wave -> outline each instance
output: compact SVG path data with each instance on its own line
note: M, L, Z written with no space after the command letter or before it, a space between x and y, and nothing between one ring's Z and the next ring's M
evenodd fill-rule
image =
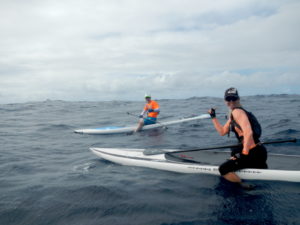
M76 127L70 125L64 124L39 124L38 126L42 127L37 130L40 131L52 131L67 130L72 130Z
M87 173L91 170L90 169L94 168L96 166L95 163L91 162L87 162L85 163L73 166L73 170L74 172Z
M292 129L287 129L280 131L272 135L274 137L272 138L289 139L293 139L293 138L299 141L295 142L297 143L286 143L287 145L291 144L289 145L296 146L300 146L300 140L299 142L300 134L300 130ZM298 154L298 150L296 149L294 149L295 153L293 154ZM280 144L283 145L285 144Z

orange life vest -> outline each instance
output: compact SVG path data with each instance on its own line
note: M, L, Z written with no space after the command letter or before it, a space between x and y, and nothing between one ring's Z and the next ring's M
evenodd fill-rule
M145 105L144 110L147 111L150 109L155 110L155 109L159 109L160 106L159 105L156 101L152 100L150 102ZM158 116L159 112L148 112L148 117L152 117L156 118Z

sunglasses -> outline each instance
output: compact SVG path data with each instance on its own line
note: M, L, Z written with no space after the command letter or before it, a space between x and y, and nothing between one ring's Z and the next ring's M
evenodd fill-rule
M227 96L225 99L227 102L234 101L238 100L238 97L234 96Z

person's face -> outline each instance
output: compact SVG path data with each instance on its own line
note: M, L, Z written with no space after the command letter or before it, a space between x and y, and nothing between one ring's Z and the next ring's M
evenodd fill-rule
M236 108L236 106L239 101L239 99L237 97L233 96L227 96L225 99L225 103L227 106L228 107L231 109L233 109L235 106Z
M150 102L151 98L149 97L147 97L145 98L146 102Z

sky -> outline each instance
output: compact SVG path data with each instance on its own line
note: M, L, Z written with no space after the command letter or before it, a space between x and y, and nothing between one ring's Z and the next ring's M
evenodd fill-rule
M300 0L294 0L165 0L47 0L1 0L0 5L0 104L23 102L51 100L84 101L134 100L143 100L146 92L156 99L177 99L208 96L222 97L226 88L236 87L242 96L262 94L300 94Z

